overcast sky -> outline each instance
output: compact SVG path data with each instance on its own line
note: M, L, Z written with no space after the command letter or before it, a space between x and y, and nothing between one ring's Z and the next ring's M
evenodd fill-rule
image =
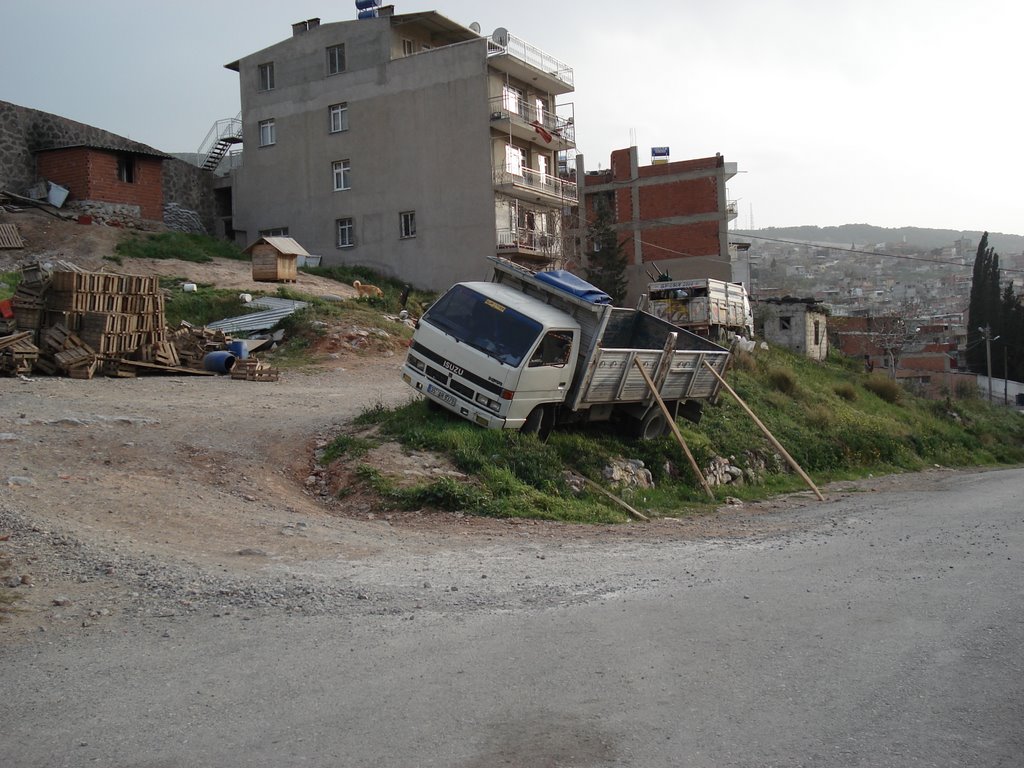
M911 226L1024 234L1024 152L1021 148L1024 5L1017 0L653 0L640 3L584 0L538 3L395 0L396 13L435 10L462 24L479 23L486 35L501 26L574 68L576 91L562 100L574 102L578 146L589 170L608 167L609 151L635 143L645 164L652 146L669 146L673 161L722 154L742 171L729 184L729 197L738 201L740 227L865 223L888 227ZM195 151L216 119L234 116L239 110L238 77L222 65L289 37L292 22L319 16L323 23L355 19L354 0L244 0L234 3L187 0L0 0L0 99L51 112L120 134L169 152Z

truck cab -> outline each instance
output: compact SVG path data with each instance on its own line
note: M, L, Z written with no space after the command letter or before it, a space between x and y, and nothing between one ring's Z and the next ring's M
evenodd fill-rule
M571 384L580 347L581 327L571 315L554 307L539 304L516 289L502 284L469 282L453 285L421 318L402 372L403 380L435 404L487 428L522 429L530 418L541 419L546 407L563 402Z

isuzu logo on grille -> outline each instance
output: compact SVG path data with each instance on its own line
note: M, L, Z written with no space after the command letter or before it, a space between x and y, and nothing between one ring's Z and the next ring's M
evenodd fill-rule
M442 364L445 368L463 377L465 373L464 369L446 360Z

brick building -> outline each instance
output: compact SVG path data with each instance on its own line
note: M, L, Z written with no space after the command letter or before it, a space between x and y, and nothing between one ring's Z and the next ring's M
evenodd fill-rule
M628 300L635 299L650 282L647 272L663 272L675 279L710 278L733 281L727 223L736 217L735 206L728 202L726 182L737 173L736 163L726 163L722 156L640 166L636 146L612 152L609 170L585 172L582 155L577 157L577 176L583 179L581 215L584 225L593 225L600 206L607 206L614 214L615 226L627 260ZM584 259L594 246L584 235L582 239Z
M214 191L214 177L211 172L114 133L49 113L0 100L0 189L28 196L47 180L70 190L65 206L122 220L137 218L163 223L170 228L184 231L214 233L218 203Z
M37 152L36 163L39 176L69 189L68 201L95 201L137 207L141 219L163 221L163 195L162 164L166 156L134 149L128 150L81 145L48 149Z

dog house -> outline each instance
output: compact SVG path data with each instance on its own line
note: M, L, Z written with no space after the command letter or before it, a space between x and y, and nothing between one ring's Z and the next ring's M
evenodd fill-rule
M280 236L268 236L260 238L249 246L245 252L250 255L252 264L252 277L254 281L271 282L296 282L299 257L309 257L307 251L292 238Z

